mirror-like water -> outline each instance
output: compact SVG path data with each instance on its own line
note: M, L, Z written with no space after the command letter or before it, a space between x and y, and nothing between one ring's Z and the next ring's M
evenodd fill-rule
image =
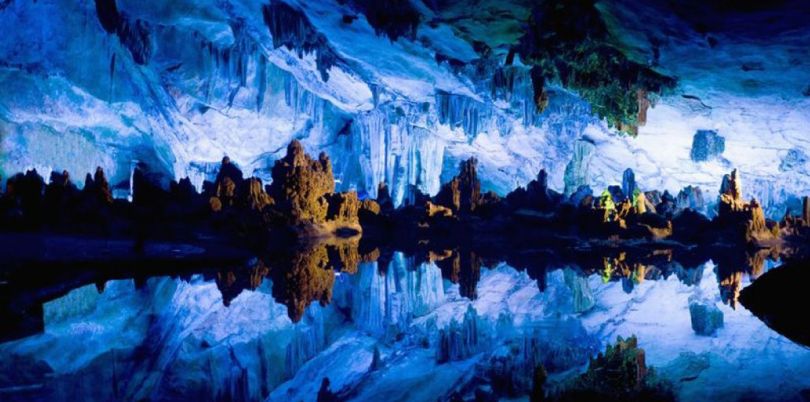
M273 274L274 266L178 278L163 276L140 280L124 279L79 287L42 305L43 332L0 344L0 400L17 400L317 400L324 378L329 378L328 397L353 400L433 400L457 397L526 398L532 390L534 368L542 365L548 374L545 391L553 392L588 368L590 358L620 337L636 336L649 368L667 382L680 400L800 400L810 387L810 351L777 333L735 301L739 290L770 268L768 262L757 272L723 274L711 261L689 269L671 262L666 265L629 265L607 257L602 269L589 272L574 266L553 266L540 276L501 263L470 270L464 261L419 262L397 251L389 258L360 263L354 273L319 268Z

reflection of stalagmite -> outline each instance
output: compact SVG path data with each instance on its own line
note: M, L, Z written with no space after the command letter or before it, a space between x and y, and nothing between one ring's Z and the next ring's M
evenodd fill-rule
M721 297L724 303L729 304L732 308L736 308L737 303L742 286L742 282L743 272L737 271L722 279L719 284Z
M335 278L334 273L330 268L327 250L323 244L296 253L289 258L282 261L280 265L274 266L271 272L273 276L273 296L287 306L288 314L293 322L299 322L307 306L314 301L318 301L322 305L326 305L331 301L333 284Z
M475 252L468 250L461 250L453 253L452 257L435 261L441 269L443 276L448 279L453 283L458 283L460 295L472 299L477 298L477 284L480 278L481 260Z
M353 274L357 272L358 266L361 260L369 260L370 256L361 256L358 247L358 243L355 238L351 241L343 241L326 246L329 259L329 267L336 271L349 273ZM376 254L380 254L378 250Z
M229 306L232 300L236 298L243 290L254 290L259 287L269 272L269 270L261 260L257 260L250 268L246 269L221 271L216 274L216 284L222 295L224 305Z

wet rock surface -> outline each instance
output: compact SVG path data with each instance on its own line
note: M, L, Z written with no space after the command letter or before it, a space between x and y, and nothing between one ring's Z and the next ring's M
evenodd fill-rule
M703 300L697 298L689 300L689 308L691 319L692 328L697 335L708 336L715 335L718 330L723 327L723 312L711 301Z

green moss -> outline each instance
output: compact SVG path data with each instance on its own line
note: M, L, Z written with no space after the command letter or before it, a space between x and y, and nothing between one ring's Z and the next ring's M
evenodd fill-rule
M647 94L659 94L675 86L675 80L657 72L650 67L632 60L621 51L619 47L611 42L611 37L604 19L592 0L572 0L564 2L544 1L535 8L529 18L527 31L519 42L519 53L524 61L533 65L540 71L531 78L544 81L535 84L535 88L542 88L546 81L558 82L564 86L575 91L590 103L593 111L611 126L629 134L635 135L637 127L643 123L638 120L640 109L639 105L647 101Z

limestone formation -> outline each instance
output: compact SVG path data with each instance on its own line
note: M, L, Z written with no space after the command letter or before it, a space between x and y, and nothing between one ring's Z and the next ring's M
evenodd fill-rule
M272 291L273 297L287 305L289 318L294 322L299 322L303 316L304 311L313 301L317 301L324 305L328 304L331 300L335 277L334 273L330 268L328 253L325 245L321 244L307 249L298 251L280 261L279 265L273 266L271 272L274 285Z
M272 169L273 182L269 187L269 195L275 200L276 208L294 224L315 224L325 222L328 210L327 195L333 193L335 188L331 162L323 152L315 161L306 154L300 142L294 140L288 146L286 156L276 162Z
M377 201L371 199L367 199L362 201L360 208L360 211L373 215L378 215L381 213L382 209L380 205Z
M742 193L740 180L736 168L730 174L724 175L720 190L719 203L719 214L725 214L729 212L742 211L744 203L742 199Z
M216 197L221 201L224 206L233 206L235 202L236 198L236 184L229 176L225 176L217 180L216 191Z
M741 184L736 169L729 175L725 175L721 186L718 207L718 216L716 220L717 224L730 230L735 230L741 226L744 230L736 240L751 242L771 239L775 237L765 218L764 212L760 204L754 199L747 203L743 202Z
M449 208L456 213L466 214L474 211L479 204L481 199L480 186L476 171L477 167L477 161L474 157L460 163L460 169L459 174L443 186L436 197L436 203Z
M274 200L266 193L263 184L260 179L253 177L245 180L243 198L247 207L252 210L261 211L266 207L273 204Z
M434 217L438 216L443 217L453 217L453 211L449 208L442 205L435 204L429 201L425 203L425 212L428 217Z
M701 162L714 159L720 156L725 151L725 138L721 136L714 130L699 130L694 134L690 157L694 162Z
M99 201L104 204L112 204L113 199L109 184L106 178L104 171L101 167L97 167L96 171L93 178L95 190L96 195Z
M712 336L716 334L717 330L723 326L723 312L710 300L704 300L690 296L689 303L689 308L692 328L697 335L708 336Z
M392 200L386 183L380 182L378 188L377 193L377 197L376 201L379 205L381 211L386 213L391 211L395 208Z
M635 175L632 169L629 168L624 171L623 175L622 186L622 192L625 197L633 197L638 189L635 179Z
M329 206L327 215L327 219L331 221L340 222L353 223L357 222L359 212L361 205L356 192L350 191L352 192L338 193L331 194L328 198L328 202Z
M698 187L690 185L682 189L678 194L676 198L676 207L678 211L688 208L695 210L702 211L705 207L705 201L701 189Z

